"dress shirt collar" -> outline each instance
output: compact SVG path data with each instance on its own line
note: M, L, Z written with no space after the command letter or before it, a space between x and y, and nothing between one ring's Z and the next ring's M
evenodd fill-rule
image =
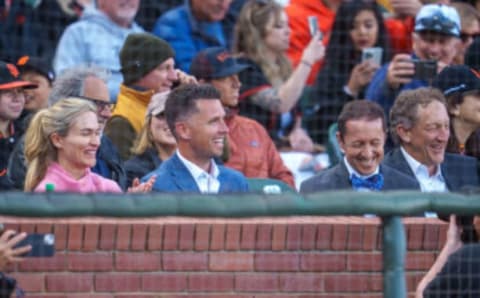
M349 174L349 178L350 180L353 174L354 174L360 178L365 179L366 179L377 174L379 174L379 166L377 166L376 170L372 173L368 175L363 175L359 173L350 165L346 157L344 155L344 163L346 167Z

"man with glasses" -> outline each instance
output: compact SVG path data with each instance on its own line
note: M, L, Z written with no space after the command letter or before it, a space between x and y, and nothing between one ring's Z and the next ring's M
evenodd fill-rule
M7 166L9 157L23 131L21 131L15 121L20 115L24 107L25 101L24 89L35 88L38 86L34 84L20 79L20 73L15 65L0 61L0 190L7 190L12 189L13 186L7 176Z
M459 2L455 2L450 5L455 8L459 14L461 22L461 31L460 36L461 42L458 43L457 50L457 54L454 60L454 64L465 64L465 55L468 49L480 32L480 13L472 5L468 3Z
M367 89L366 96L367 99L379 103L384 109L387 115L392 107L394 100L400 91L418 88L428 86L431 79L446 66L451 64L456 54L461 30L460 19L456 10L452 7L439 4L430 4L423 6L417 15L415 21L414 32L412 33L413 51L412 55L406 54L399 54L395 55L390 63L388 63L378 70ZM431 60L430 64L424 63Z

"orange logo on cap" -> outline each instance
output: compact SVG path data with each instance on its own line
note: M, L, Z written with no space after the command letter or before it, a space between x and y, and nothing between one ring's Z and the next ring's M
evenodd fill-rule
M12 76L16 78L19 76L19 72L17 68L12 64L8 63L6 64L7 68Z
M479 72L476 70L472 68L470 69L475 76L480 79L480 72Z
M17 65L21 66L25 65L29 60L31 58L27 55L20 57L17 62Z
M217 59L221 62L223 62L230 57L232 56L227 52L222 52L224 53L219 53L221 54L217 55Z

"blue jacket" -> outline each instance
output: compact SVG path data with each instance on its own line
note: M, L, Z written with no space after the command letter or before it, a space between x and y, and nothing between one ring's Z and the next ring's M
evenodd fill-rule
M162 163L159 168L143 177L141 180L143 182L147 181L152 175L156 175L156 181L153 187L153 191L164 192L182 192L199 193L200 191L194 179L187 168L179 158L177 154L174 154L173 156ZM223 166L217 165L220 172L218 179L220 182L220 186L219 193L229 193L248 192L248 183L245 177L241 173Z
M389 66L389 62L380 68L375 74L366 91L365 98L368 100L373 101L377 103L382 106L387 116L391 108L395 99L400 92L406 90L411 90L419 88L428 86L428 82L421 80L414 79L407 84L405 84L396 89L392 89L387 82L387 71Z
M224 34L221 22L202 22L195 19L191 12L188 0L186 0L184 5L179 6L168 11L160 17L158 19L153 29L153 33L168 42L175 49L175 59L176 67L186 72L189 72L191 62L198 52L206 48L216 46L227 47L227 43Z
M67 27L62 35L58 44L54 61L54 71L59 74L66 69L79 65L94 64L110 71L111 73L108 83L111 101L115 102L117 97L120 85L123 79L120 69L121 69L119 55L121 49L127 36L131 33L143 32L144 30L134 22L130 28L124 28L119 26L112 21L102 12L89 7L83 14L80 20Z

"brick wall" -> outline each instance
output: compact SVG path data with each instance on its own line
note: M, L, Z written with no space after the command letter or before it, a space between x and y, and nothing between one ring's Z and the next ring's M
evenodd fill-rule
M381 233L378 220L358 217L298 217L235 219L169 217L141 219L82 218L60 219L35 219L0 217L7 227L22 231L43 233L52 232L56 235L56 255L52 258L29 259L9 270L31 297L163 297L270 298L295 297L299 298L326 297L332 298L361 297L382 297L382 278ZM420 278L433 262L445 239L446 225L434 219L405 219L408 248L406 266L408 288L412 292Z

